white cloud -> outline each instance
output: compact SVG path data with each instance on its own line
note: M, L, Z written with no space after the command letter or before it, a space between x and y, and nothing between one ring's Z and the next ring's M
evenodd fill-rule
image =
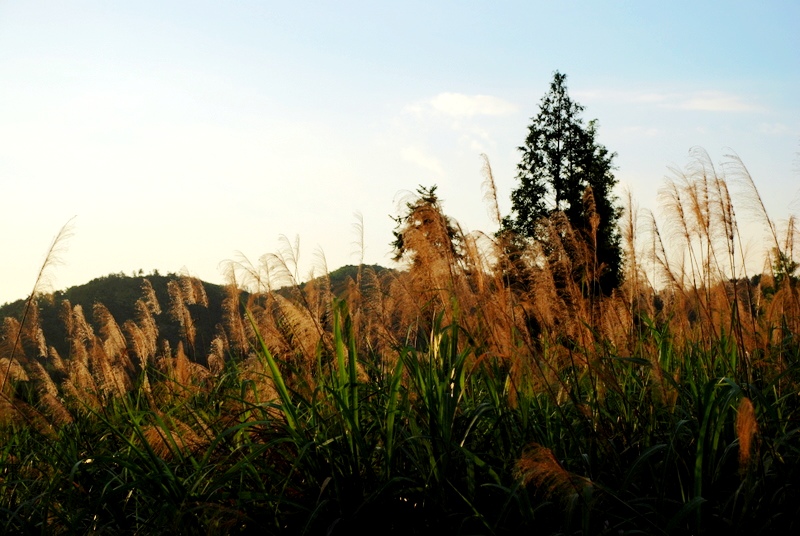
M631 103L652 104L662 108L698 111L725 112L744 112L757 111L762 109L741 96L714 90L690 92L647 92L591 90L573 93L578 100L597 101L607 101L619 103Z
M394 120L395 127L403 132L409 143L398 144L407 148L402 151L403 158L438 174L444 174L443 169L430 152L422 153L417 147L428 147L421 143L423 139L433 145L448 144L455 140L461 148L466 148L472 153L490 152L494 149L495 143L490 132L498 130L497 123L507 120L518 110L517 106L500 98L487 95L468 95L459 93L445 92L428 99L415 102L404 107L402 115Z
M442 176L445 174L444 169L439 160L417 147L410 146L402 149L401 152L401 156L406 160L424 169L434 173L438 176Z
M422 103L409 106L407 110L415 113L419 113L429 110L441 114L457 118L480 116L496 116L512 114L519 109L514 104L494 96L484 95L467 95L459 93L444 92Z
M741 112L754 111L759 108L752 104L745 102L741 97L716 91L707 91L685 96L677 102L675 107L689 110L710 111Z
M466 147L469 147L471 151L478 153L487 152L495 145L488 131L476 125L455 127L453 128L460 132L459 143Z
M658 104L663 103L669 99L670 95L666 94L652 93L642 93L637 95L635 99L637 102L650 103L654 103Z
M651 127L635 126L631 126L623 129L626 134L630 134L639 137L645 137L652 138L657 136L660 134L660 130L656 128Z

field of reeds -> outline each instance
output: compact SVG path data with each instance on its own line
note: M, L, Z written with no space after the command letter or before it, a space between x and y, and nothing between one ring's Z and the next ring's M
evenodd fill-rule
M770 219L743 164L732 158L718 171L701 152L691 164L664 184L659 217L628 207L621 230L625 252L625 283L609 297L593 293L602 267L593 262L592 244L553 216L549 246L511 247L503 237L462 233L436 200L410 199L401 227L407 271L360 269L345 290L334 295L325 276L301 286L294 277L292 250L264 257L259 264L234 264L219 323L212 333L198 333L195 312L208 305L203 283L186 276L169 281L169 299L159 301L146 278L132 318L119 321L98 301L90 312L65 300L58 303L65 341L47 341L37 312L48 296L33 292L22 315L4 319L0 351L0 532L54 534L226 534L230 533L347 534L358 527L385 534L739 534L789 533L800 529L796 508L800 501L800 304L794 219L780 225ZM761 230L768 243L753 274L739 234L743 225ZM180 342L171 345L160 336L156 319L164 314L180 325ZM486 187L490 207L498 207L489 166Z

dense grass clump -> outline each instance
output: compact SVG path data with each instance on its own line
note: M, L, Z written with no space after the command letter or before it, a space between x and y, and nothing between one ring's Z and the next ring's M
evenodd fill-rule
M514 534L533 530L543 534L769 534L799 529L793 510L800 499L800 451L800 305L793 219L783 240L762 211L765 227L774 241L764 273L747 275L728 183L735 180L749 194L744 201L759 210L758 196L742 166L724 178L699 154L694 165L665 185L663 223L629 210L621 232L626 245L625 283L610 295L596 294L603 268L594 261L592 242L576 235L558 214L546 222L551 236L547 244L521 242L518 237L466 235L443 212L435 194L411 200L396 233L409 269L401 271L361 269L334 293L326 277L273 290L292 265L291 256L266 257L264 266L238 265L220 301L221 319L211 332L196 320L209 301L199 280L175 276L160 300L146 281L127 318L117 320L105 305L96 302L88 319L82 306L59 300L61 341L48 340L38 315L44 296L34 291L21 315L4 319L0 348L0 531L11 533L346 534L363 527L389 534ZM160 332L158 319L168 315L179 341Z

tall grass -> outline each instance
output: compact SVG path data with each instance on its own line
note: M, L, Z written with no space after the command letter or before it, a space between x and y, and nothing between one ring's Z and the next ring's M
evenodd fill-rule
M0 402L0 523L5 533L239 533L345 534L361 527L385 533L514 534L531 529L547 534L600 534L771 533L798 529L792 509L798 500L798 468L800 320L793 223L783 240L756 198L756 207L774 241L766 271L753 275L741 244L731 182L745 186L745 203L753 203L754 183L738 160L729 160L719 173L699 151L692 164L664 185L665 215L638 214L630 205L622 233L626 251L625 284L610 297L594 294L602 267L595 266L591 240L582 240L558 214L547 223L552 235L547 248L483 235L465 235L434 198L413 199L400 231L411 260L408 270L377 274L365 268L338 298L325 278L299 285L295 247L255 265L243 262L234 267L220 326L204 339L213 341L209 355L199 355L193 309L208 305L200 282L184 277L169 284L169 304L159 304L151 285L145 283L133 317L119 325L104 305L96 304L88 320L80 306L60 305L70 354L61 356L43 336L33 299L23 319L5 319L0 354L3 387ZM181 341L174 349L159 336L156 319L162 310L181 324ZM486 159L487 197L496 213L496 188Z

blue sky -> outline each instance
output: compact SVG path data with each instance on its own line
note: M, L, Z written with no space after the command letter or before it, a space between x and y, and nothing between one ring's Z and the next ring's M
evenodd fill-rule
M330 269L358 261L354 224L363 217L365 262L389 265L392 219L405 192L436 183L446 212L470 230L495 231L482 198L481 152L489 156L499 190L501 211L509 211L519 146L556 69L567 74L571 97L585 106L584 119L599 119L599 140L615 153L620 190L629 188L640 206L658 211L656 194L670 168L687 166L691 147L702 146L717 164L734 151L748 167L775 221L800 211L800 2L295 2L46 2L0 1L0 200L0 303L28 295L52 237L73 215L73 234L50 277L56 290L114 272L182 271L211 281L223 283L225 261L245 257L254 262L300 237L300 277L320 268L318 251L323 251Z

